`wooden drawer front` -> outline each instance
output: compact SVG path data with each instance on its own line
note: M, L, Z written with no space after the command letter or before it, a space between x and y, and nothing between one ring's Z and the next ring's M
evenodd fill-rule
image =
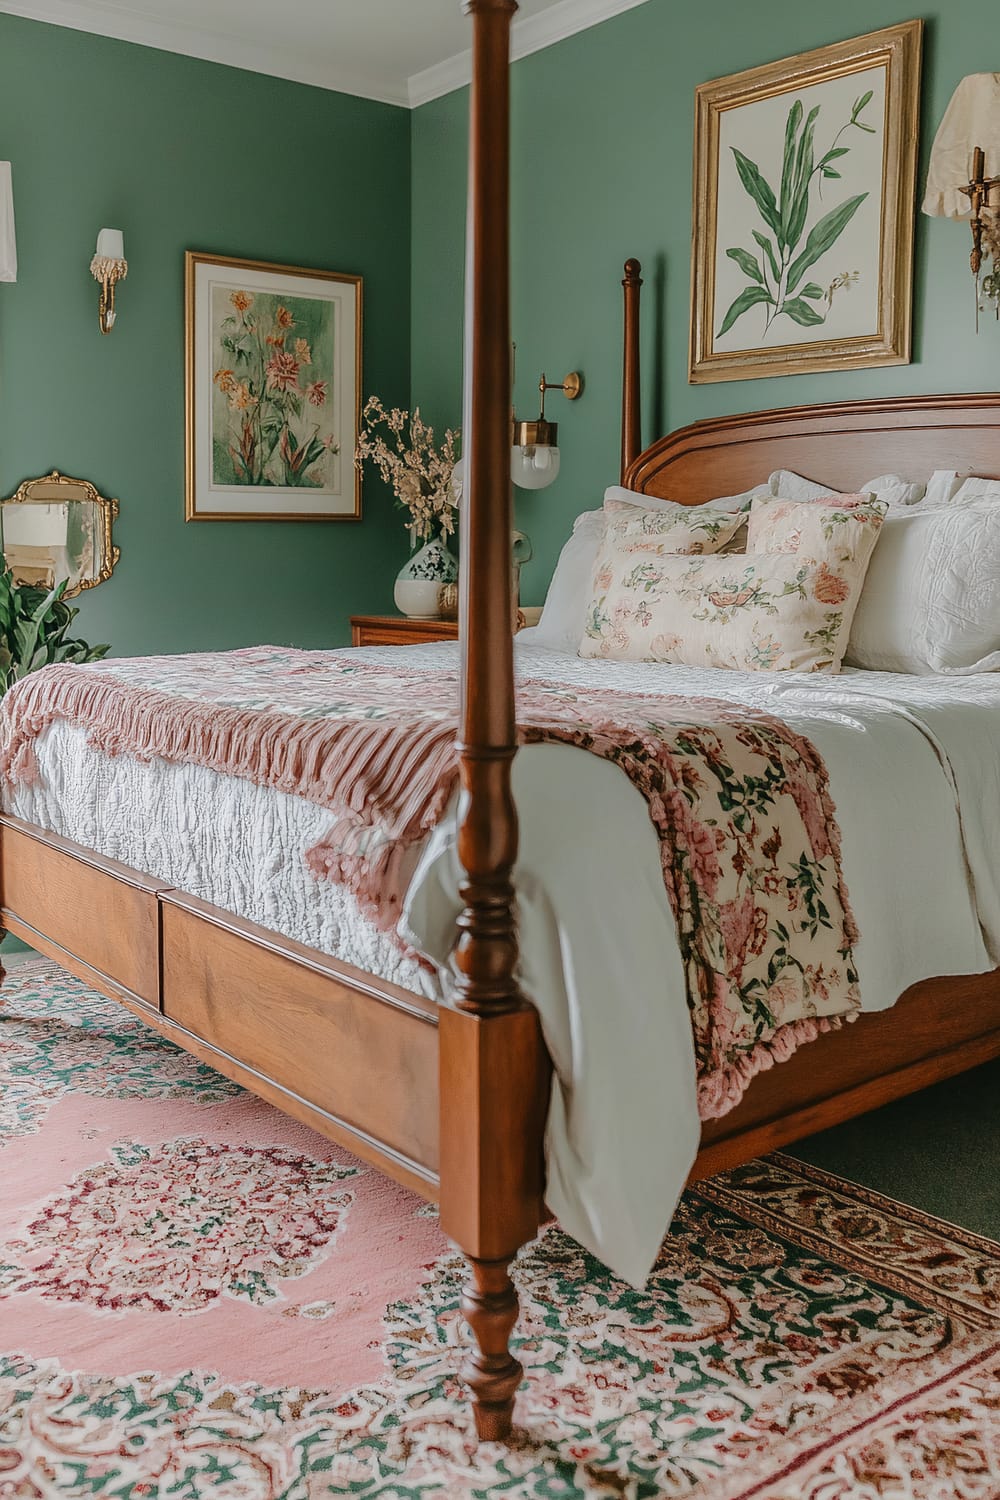
M415 620L402 617L373 617L351 617L352 646L406 645L458 639L458 622L439 619Z
M333 1125L343 1124L434 1174L438 1167L438 1034L431 1007L416 998L411 1011L350 988L318 954L309 963L294 956L299 947L272 936L259 944L250 934L263 931L234 919L223 925L204 916L193 899L172 892L163 897L163 1014L327 1116ZM342 1132L331 1128L330 1134L352 1145Z
M126 872L125 868L41 830L38 835L21 831L16 820L4 816L0 830L0 873L3 909L136 996L155 1006L159 1003L158 920L157 892L164 884Z

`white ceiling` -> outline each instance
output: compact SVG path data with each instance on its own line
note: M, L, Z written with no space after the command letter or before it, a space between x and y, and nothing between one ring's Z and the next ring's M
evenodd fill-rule
M0 12L7 12L405 106L418 105L468 82L470 23L457 0L278 0L149 0L0 0ZM515 57L531 53L646 0L520 0L512 50Z

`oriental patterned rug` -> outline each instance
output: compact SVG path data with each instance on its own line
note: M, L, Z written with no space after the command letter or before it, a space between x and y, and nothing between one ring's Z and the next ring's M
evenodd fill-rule
M344 1494L410 1500L571 1500L585 1496L715 1500L994 1500L1000 1493L1000 1246L778 1155L687 1191L649 1287L640 1294L621 1284L555 1228L522 1255L517 1272L524 1309L521 1354L531 1378L519 1397L517 1444L476 1448L455 1371L465 1336L457 1308L462 1266L440 1234L433 1211L359 1162L177 1051L129 1014L46 962L15 969L0 999L0 1496L189 1500L312 1500Z

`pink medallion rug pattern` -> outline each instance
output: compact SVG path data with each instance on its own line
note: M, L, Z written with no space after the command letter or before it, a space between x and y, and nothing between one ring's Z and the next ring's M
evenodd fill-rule
M689 1188L647 1287L639 1293L614 1278L555 1227L524 1252L515 1268L523 1305L519 1351L527 1369L512 1446L476 1445L457 1370L466 1336L457 1307L464 1265L440 1234L433 1210L344 1152L221 1078L48 962L15 969L0 993L0 1490L2 1499L305 1500L351 1495L399 1500L582 1500L586 1497L695 1500L995 1500L1000 1493L1000 1246L779 1155Z

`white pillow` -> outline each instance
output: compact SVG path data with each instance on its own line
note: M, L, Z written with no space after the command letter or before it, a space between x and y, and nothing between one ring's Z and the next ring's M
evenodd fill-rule
M533 635L533 643L554 650L573 652L577 647L597 553L603 538L606 520L603 510L583 512L576 518L571 535L561 550L545 599L541 617Z
M924 506L929 507L949 502L953 497L960 486L956 469L934 471L927 485L923 501Z
M582 512L575 520L572 534L563 547L547 592L541 618L532 638L533 643L546 648L576 654L591 593L591 585L597 553L604 535L606 520L603 510ZM609 486L604 498L630 503L648 510L671 510L677 503L628 490L620 486ZM767 492L767 485L760 485L745 494L707 503L718 509L737 511L747 509L756 495Z
M964 504L974 500L982 500L994 503L1000 502L1000 480L975 477L970 477L957 486L949 498L951 504Z
M871 562L851 631L845 665L868 669L919 674L967 675L975 672L1000 670L1000 508L993 499L973 499L967 503L930 508L925 504L887 517Z
M860 493L872 493L892 509L902 506L910 506L921 501L925 493L925 486L908 481L897 475L890 474L880 476L857 487ZM768 485L771 495L776 498L805 502L834 496L839 491L807 479L793 471L779 470L773 472L769 477Z
M816 500L833 496L838 492L829 487L812 481L792 471L778 470L769 475L768 488L771 497L803 502Z
M862 491L871 493L891 510L910 507L921 502L925 494L926 486L909 482L897 475L890 474L878 477L860 487Z

